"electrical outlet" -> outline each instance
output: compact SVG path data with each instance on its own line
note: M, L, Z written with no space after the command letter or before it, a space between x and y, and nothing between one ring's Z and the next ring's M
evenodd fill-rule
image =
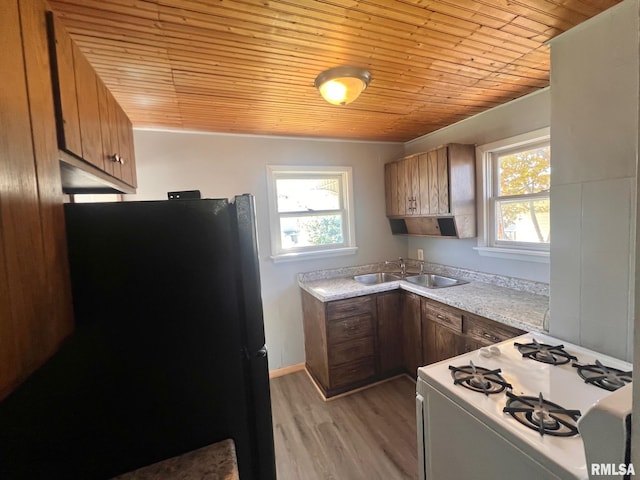
M424 260L424 254L423 249L417 249L417 254L418 260Z

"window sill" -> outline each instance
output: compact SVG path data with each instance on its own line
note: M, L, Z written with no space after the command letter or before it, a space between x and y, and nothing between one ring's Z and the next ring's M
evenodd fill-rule
M343 247L345 248L340 248L321 250L299 252L285 253L277 255L273 255L270 257L274 263L308 260L337 256L352 255L356 254L358 247Z
M474 247L480 256L486 256L514 260L548 264L550 256L548 251L539 251L494 247Z

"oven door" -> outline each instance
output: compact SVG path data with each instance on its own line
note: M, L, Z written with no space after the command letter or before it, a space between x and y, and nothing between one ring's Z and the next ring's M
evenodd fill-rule
M423 423L418 426L419 462L420 480L460 479L465 480L513 478L520 480L540 480L566 478L575 478L571 476L562 477L553 473L504 438L488 426L422 380L418 379L418 416L418 421Z
M418 463L418 476L419 480L425 480L425 448L424 436L425 432L424 411L424 397L418 391L416 394L416 408L417 430Z

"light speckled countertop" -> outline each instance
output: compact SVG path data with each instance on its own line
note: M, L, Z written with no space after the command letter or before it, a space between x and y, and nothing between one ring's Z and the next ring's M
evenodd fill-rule
M235 446L233 440L229 439L223 441L138 469L113 478L112 480L239 480L236 457Z
M299 274L298 279L299 286L315 297L324 302L393 290L399 288L484 317L528 331L544 331L545 319L548 314L549 301L547 284L500 276L487 274L433 264L426 264L425 271L441 274L469 281L469 283L445 288L433 289L421 287L406 281L397 281L367 286L353 280L353 275L390 269L382 264L372 264L364 266Z

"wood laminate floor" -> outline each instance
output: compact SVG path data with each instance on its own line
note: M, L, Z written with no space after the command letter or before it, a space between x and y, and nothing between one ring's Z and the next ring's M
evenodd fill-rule
M275 448L278 480L310 480L321 479L344 480L375 479L396 480L417 478L416 418L415 413L415 383L405 376L399 377L353 394L325 402L315 388L305 371L301 371L271 380Z

